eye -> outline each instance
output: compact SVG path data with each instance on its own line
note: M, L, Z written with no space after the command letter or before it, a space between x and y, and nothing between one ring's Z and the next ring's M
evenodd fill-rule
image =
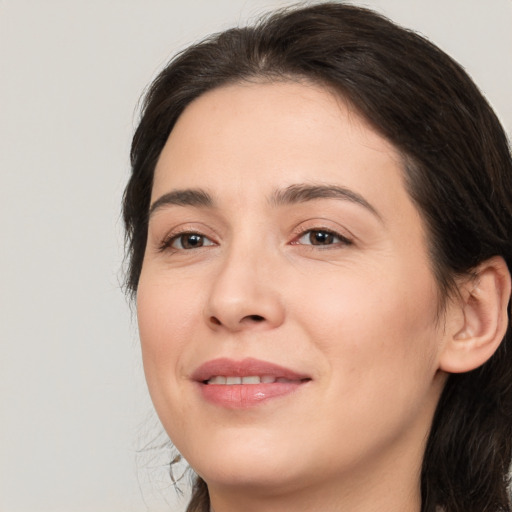
M171 248L177 250L188 250L214 245L214 242L205 236L201 234L192 232L187 232L185 233L181 233L177 235L173 235L162 244L163 249L167 248Z
M326 246L343 244L344 245L350 245L351 241L341 235L329 230L323 229L313 229L305 232L299 237L295 243L306 245Z

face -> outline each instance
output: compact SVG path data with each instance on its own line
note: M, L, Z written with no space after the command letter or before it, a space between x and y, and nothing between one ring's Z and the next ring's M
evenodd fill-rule
M335 94L319 86L305 83L255 83L228 86L206 93L186 108L171 134L156 166L147 244L137 297L138 316L145 371L150 392L161 421L175 445L212 489L233 486L292 489L338 481L359 474L367 478L384 467L396 477L395 464L417 474L424 442L441 388L437 359L444 340L437 319L438 294L426 248L426 239L421 220L404 187L402 163L396 150Z

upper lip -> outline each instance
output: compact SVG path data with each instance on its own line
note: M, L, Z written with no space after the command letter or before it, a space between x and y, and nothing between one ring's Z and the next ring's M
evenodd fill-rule
M268 375L278 378L285 378L291 380L298 380L311 379L308 375L303 373L297 372L288 368L269 362L252 358L247 358L238 361L227 358L218 358L206 362L198 367L192 374L192 379L199 382L204 382L215 376L235 376L240 377Z

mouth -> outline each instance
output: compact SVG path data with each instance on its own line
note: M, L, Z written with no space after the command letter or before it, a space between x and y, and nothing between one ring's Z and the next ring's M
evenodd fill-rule
M242 377L236 376L215 376L202 383L209 385L213 384L218 385L248 385L263 384L284 383L292 383L297 381L295 380L289 379L282 377L276 377L269 375L265 375L261 376L246 376ZM307 379L300 379L301 381Z
M218 406L231 409L247 408L262 404L272 399L285 396L295 392L313 379L309 376L273 363L250 358L239 361L223 358L210 361L200 366L194 373L192 378L198 385L204 399Z

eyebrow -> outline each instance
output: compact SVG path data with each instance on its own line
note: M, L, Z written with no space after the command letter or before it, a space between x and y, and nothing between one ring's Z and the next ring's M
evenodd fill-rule
M349 201L364 207L382 221L382 218L378 211L361 195L350 189L336 185L295 184L283 189L277 189L270 196L269 201L272 206L279 206L296 204L311 201L318 199L339 199ZM197 207L212 208L216 205L211 195L203 189L184 189L182 190L175 190L167 193L158 198L150 207L149 212L150 217L158 210L166 206L188 206Z
M335 185L326 185L294 184L284 189L275 191L270 198L270 202L275 206L294 204L312 201L318 199L337 199L346 200L364 207L381 220L382 218L378 211L361 195L350 189Z
M153 215L158 210L164 207L173 205L178 206L207 207L213 207L214 203L212 197L205 191L201 189L186 189L182 190L175 190L165 194L158 198L151 206L149 210L149 216Z

